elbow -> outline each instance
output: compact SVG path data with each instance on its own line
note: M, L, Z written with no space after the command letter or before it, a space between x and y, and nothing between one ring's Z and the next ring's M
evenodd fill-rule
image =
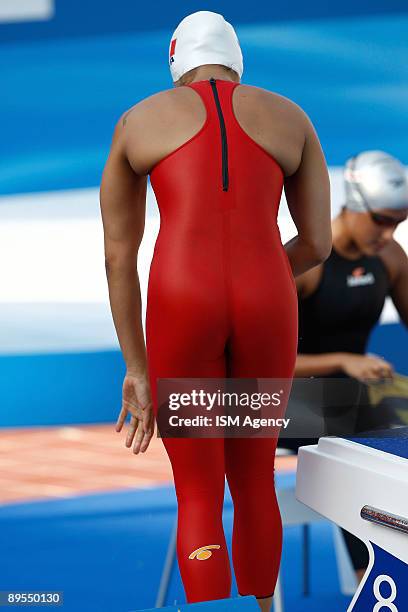
M316 265L320 264L327 260L330 255L332 248L332 235L331 226L329 226L326 231L322 231L310 238L307 242L310 250L311 256L314 260Z
M105 258L104 264L105 268L105 272L107 277L111 274L112 270L113 264L112 260L108 258Z
M332 248L332 240L330 235L330 240L319 240L312 246L313 252L313 256L315 259L317 265L327 260L330 255Z
M304 260L307 260L309 267L313 267L322 263L329 257L332 247L331 236L330 241L317 238L314 240L307 240L300 238L302 246Z
M104 262L106 275L108 275L111 269L111 263L109 259L107 258L105 258Z
M114 256L105 257L104 263L105 267L105 271L107 275L116 270L121 270L132 269L137 268L137 256L124 256L120 257Z

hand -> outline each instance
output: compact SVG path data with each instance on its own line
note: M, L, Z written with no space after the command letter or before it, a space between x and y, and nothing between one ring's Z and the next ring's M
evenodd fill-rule
M393 377L394 371L392 364L375 355L361 355L349 353L344 353L342 360L341 367L346 374L359 380L364 383L377 382L384 379Z
M131 447L134 439L133 453L138 454L140 449L143 453L147 449L154 432L154 417L149 382L147 377L140 376L127 372L124 379L122 389L122 407L116 425L116 431L120 432L129 412L131 416L128 432L125 443L126 447Z

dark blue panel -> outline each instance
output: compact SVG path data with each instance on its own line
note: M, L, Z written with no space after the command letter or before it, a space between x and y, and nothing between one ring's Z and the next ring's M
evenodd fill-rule
M386 611L402 611L408 609L408 566L405 562L379 547L373 542L371 542L374 554L374 559L368 576L365 580L357 600L354 605L349 612ZM400 534L401 539L407 537Z
M346 438L359 444L397 456L408 459L408 427L402 427L389 430L373 431L371 434L367 433L367 437L356 437Z

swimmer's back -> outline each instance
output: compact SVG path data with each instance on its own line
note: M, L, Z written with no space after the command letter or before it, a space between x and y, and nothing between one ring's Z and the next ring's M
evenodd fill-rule
M134 170L139 174L148 174L158 162L197 133L204 124L206 117L206 110L198 94L190 86L183 86L157 93L141 101L123 115L128 127L126 139L128 157ZM306 136L311 129L311 124L302 109L288 98L262 88L240 83L235 89L233 95L233 107L235 116L246 133L277 160L286 177L291 175L299 168Z
M297 248L291 262L295 276L303 272L327 257L331 247L330 220L330 183L326 161L317 134L311 121L301 107L284 96L255 86L218 80L222 90L232 91L231 103L235 119L249 137L270 155L279 166L288 208L297 230ZM206 120L206 110L203 100L195 88L206 86L204 82L194 81L188 86L178 87L155 94L141 101L122 115L115 129L115 141L135 173L142 178L150 175L162 160L187 143L201 130ZM239 164L242 168L248 154L247 147L239 147L244 152ZM204 151L206 157L213 155L212 148ZM240 187L240 178L236 175L236 188ZM229 112L230 124L235 122ZM266 170L270 183L269 166ZM258 180L264 180L258 171ZM237 85L231 90L228 85Z

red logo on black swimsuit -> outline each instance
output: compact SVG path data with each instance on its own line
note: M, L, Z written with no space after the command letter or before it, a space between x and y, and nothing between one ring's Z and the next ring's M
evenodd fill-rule
M375 278L373 272L365 272L365 267L356 267L346 278L348 288L349 287L354 287L366 285L370 285L375 283Z

